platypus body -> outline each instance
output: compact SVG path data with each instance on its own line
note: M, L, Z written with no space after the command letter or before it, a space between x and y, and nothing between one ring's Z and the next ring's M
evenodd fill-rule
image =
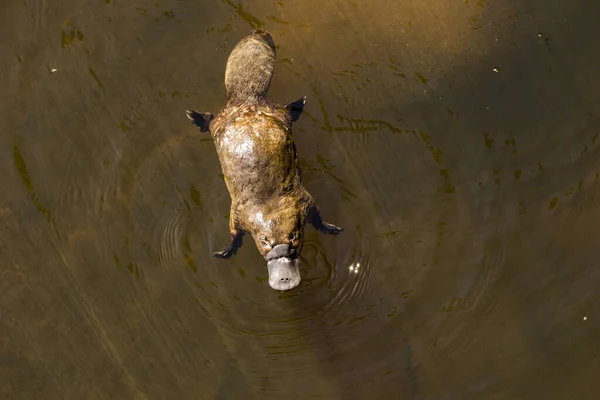
M227 99L225 107L216 115L187 110L188 118L204 132L209 131L215 144L227 188L231 198L230 226L231 242L221 251L215 252L214 256L227 259L241 246L243 235L247 232L251 234L260 253L267 261L270 286L277 290L288 290L297 287L301 279L299 268L299 255L302 249L304 225L308 222L323 233L338 234L343 229L323 220L313 198L302 185L300 170L291 129L291 123L299 118L305 102L303 98L284 106L269 101L266 97L274 71L276 55L273 39L267 31L259 29L250 33L237 44L228 58L225 76Z

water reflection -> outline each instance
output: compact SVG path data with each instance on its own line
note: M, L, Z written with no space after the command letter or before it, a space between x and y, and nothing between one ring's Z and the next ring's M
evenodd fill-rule
M399 398L592 398L597 391L598 324L592 313L598 306L596 265L600 168L597 153L600 130L598 63L594 42L580 39L598 36L596 1L526 3L429 1L408 3L222 2L208 3L170 0L136 5L112 0L68 7L48 2L9 2L3 10L4 66L1 103L0 212L0 305L2 395L8 398ZM231 261L214 260L210 254L226 241L229 200L211 139L189 126L184 109L217 110L222 104L224 63L233 45L254 26L271 30L278 46L278 64L269 97L281 102L307 95L306 109L293 129L306 185L328 217L347 229L333 239L308 228L302 259L302 285L291 293L278 293L268 288L265 262L248 242Z

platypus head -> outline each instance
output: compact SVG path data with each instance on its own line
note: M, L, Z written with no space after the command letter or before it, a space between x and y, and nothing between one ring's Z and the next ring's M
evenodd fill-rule
M269 277L269 285L275 290L289 290L298 286L301 280L299 268L299 256L303 243L303 234L304 216L302 210L284 209L270 215L264 215L259 211L253 216L251 233L258 249L267 262Z

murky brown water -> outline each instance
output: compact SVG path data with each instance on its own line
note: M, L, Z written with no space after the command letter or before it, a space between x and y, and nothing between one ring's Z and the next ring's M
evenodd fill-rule
M599 238L600 232L600 67L598 1L309 1L83 1L15 0L2 3L2 63L0 109L0 394L9 399L248 399L252 398L335 399L595 399L600 389ZM228 197L212 142L186 121L185 108L216 112L224 103L223 73L228 52L251 28L260 26L270 29L278 46L278 65L269 97L283 104L307 94L307 108L294 129L305 183L328 218L346 229L339 237L325 237L308 228L303 260L303 284L293 292L281 294L267 287L265 264L250 241L227 263L209 256L227 242Z

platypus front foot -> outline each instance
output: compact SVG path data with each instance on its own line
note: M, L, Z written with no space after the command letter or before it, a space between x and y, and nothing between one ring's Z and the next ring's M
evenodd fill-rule
M313 203L310 207L308 213L309 221L315 229L320 231L326 234L336 235L343 231L343 228L337 226L328 222L324 221L319 210L317 206Z
M324 221L322 221L321 225L318 229L322 231L324 233L332 235L336 235L342 232L343 228L337 226Z
M213 253L213 257L224 259L229 259L232 255L236 254L237 250L242 244L242 234L237 232L231 234L231 241L223 250L219 251Z
M213 254L214 257L224 259L229 259L233 254L232 246L230 245L229 245L223 249L223 250L215 252Z

